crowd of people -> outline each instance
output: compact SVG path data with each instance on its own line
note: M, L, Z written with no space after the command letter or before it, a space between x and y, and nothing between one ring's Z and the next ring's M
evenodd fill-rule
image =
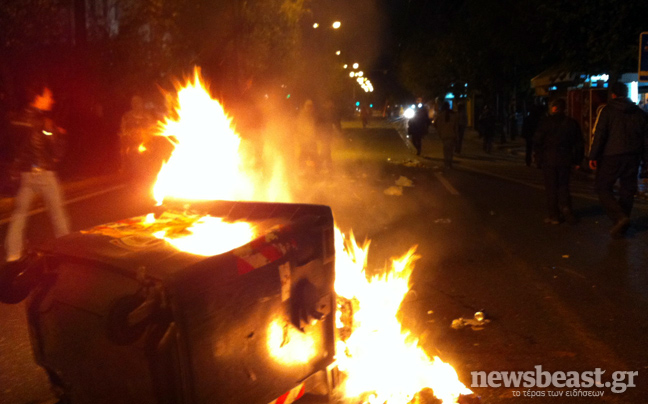
M595 171L595 189L601 205L612 222L610 236L620 237L628 230L635 195L638 190L638 179L643 161L642 177L648 177L648 111L643 104L637 105L628 98L628 87L622 83L613 83L610 89L610 100L598 113L589 152L586 156L585 136L578 122L566 114L566 100L559 98L552 101L548 111L541 102L530 105L522 123L521 136L525 142L525 162L527 166L535 166L542 170L546 194L548 215L544 223L556 225L565 222L575 224L579 221L572 208L570 189L570 179L574 170L579 170L587 159L590 170ZM421 154L422 139L433 125L442 143L444 168L452 169L453 154L460 154L467 121L464 104L460 103L455 113L448 102L443 102L438 112L432 112L418 99L419 107L408 123L408 132L417 155ZM498 132L497 119L489 105L485 105L474 122L485 153L491 155L495 138ZM615 197L615 185L618 181L619 187Z

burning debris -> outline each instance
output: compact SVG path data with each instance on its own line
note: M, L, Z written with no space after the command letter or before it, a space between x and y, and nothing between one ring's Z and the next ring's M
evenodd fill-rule
M409 280L417 257L414 246L400 258L395 258L382 274L368 278L366 272L369 242L358 245L352 233L347 237L333 225L330 208L293 204L271 204L222 201L269 200L269 194L290 201L287 189L269 190L267 184L285 187L289 179L260 182L254 173L244 169L240 140L222 106L209 95L196 70L193 80L178 90L177 108L160 126L160 134L174 146L170 158L160 171L152 192L162 211L99 227L72 236L70 245L60 238L59 247L72 257L108 240L105 259L110 270L88 284L89 291L100 286L100 277L125 284L114 289L122 291L127 287L130 293L120 306L105 309L116 329L120 345L153 343L165 355L158 365L189 366L173 355L191 355L185 362L201 366L199 371L184 370L194 376L194 394L205 402L207 397L228 397L219 402L259 402L258 392L266 389L267 403L298 399L304 392L304 385L295 385L295 380L303 380L311 361L339 368L341 378L334 395L341 400L366 404L449 403L475 403L473 393L460 381L454 368L437 357L429 357L412 334L402 327L396 316L409 289ZM124 370L124 374L105 373L104 383L111 381L128 390L122 378L149 371L141 348L124 363L119 363L114 346L101 339L102 349L88 349L87 356ZM204 212L170 208L169 198L192 202L190 206L208 201L227 208L224 212ZM258 302L263 302L262 321L251 314L239 319L239 312L250 305L239 300L250 293L254 289ZM169 393L188 396L173 372L152 376ZM66 290L79 290L72 286L78 276L93 273L74 263L64 263ZM82 373L67 361L63 364L91 396L97 394L88 374ZM305 213L314 210L324 221L291 222L299 213ZM267 210L271 217L285 217L289 223L267 223L253 217ZM391 192L402 196L402 188L414 185L405 177L400 177ZM129 317L133 312L144 313L148 323L131 326ZM240 361L240 352L257 354L254 361ZM159 257L149 269L137 266L153 256ZM73 337L65 351L76 352L80 345ZM198 338L187 353L175 346L191 346L185 338ZM488 320L474 318L460 323L484 325ZM212 374L228 381L225 386L212 381ZM148 385L136 394L146 394L153 388ZM107 398L120 392L103 389ZM181 322L172 321L173 316L187 316ZM245 204L247 210L242 214L236 204ZM33 315L58 315L47 310ZM416 162L407 161L404 166L423 166ZM121 279L115 274L137 272ZM193 325L198 328L190 331L179 328ZM166 285L175 293L161 293ZM290 316L285 315L285 305L290 306ZM133 390L122 393L131 398ZM66 300L65 292L56 296ZM235 379L232 374L247 375Z
M483 311L477 311L472 319L466 319L461 317L452 321L451 327L458 330L469 326L475 331L482 330L484 326L490 322Z

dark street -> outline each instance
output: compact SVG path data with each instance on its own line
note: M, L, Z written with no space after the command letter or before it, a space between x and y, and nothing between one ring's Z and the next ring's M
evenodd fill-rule
M325 176L301 182L295 202L331 205L337 225L344 233L352 229L358 240L371 239L369 270L379 272L390 257L400 256L415 244L420 256L411 280L411 289L401 308L402 325L418 336L427 353L450 363L457 371L462 382L482 397L483 404L522 402L545 403L597 402L638 404L648 402L648 352L644 348L648 324L645 320L648 304L648 202L638 197L632 219L632 226L624 239L612 239L608 233L611 224L592 191L592 180L584 173L576 173L572 186L574 209L581 222L575 225L542 223L547 213L540 171L524 165L522 140L496 145L492 155L483 154L476 132L468 130L463 153L456 158L453 170L442 170L441 143L435 134L424 139L422 157L416 157L403 141L397 130L399 124L376 119L364 130L357 121L344 121L342 134L334 140L333 170ZM43 403L52 400L45 374L34 364L25 319L25 303L0 306L0 402L8 404ZM634 384L619 394L604 386L582 390L603 391L602 398L544 397L525 397L524 390L546 393L552 389L471 388L471 371L531 371L540 364L548 372L605 370L603 381L608 381L614 371L639 371ZM65 187L73 231L147 212L146 192L115 180L92 180L74 189ZM47 215L38 212L30 218L27 237L35 246L53 237ZM452 329L453 319L472 318L476 311L484 311L489 322L478 328ZM402 195L385 193L403 176L412 181L413 187L401 187ZM4 239L9 210L4 210L0 238Z

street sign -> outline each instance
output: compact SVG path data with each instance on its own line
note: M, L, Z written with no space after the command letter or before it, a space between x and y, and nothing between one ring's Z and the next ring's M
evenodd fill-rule
M648 82L648 32L644 32L640 34L639 49L639 82Z

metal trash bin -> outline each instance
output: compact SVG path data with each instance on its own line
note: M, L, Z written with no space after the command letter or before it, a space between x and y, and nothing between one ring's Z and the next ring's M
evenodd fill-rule
M31 264L38 266L39 282L30 295L27 307L31 339L37 363L45 369L63 398L73 403L268 403L294 400L304 393L304 383L314 379L329 380L335 352L334 234L332 213L329 206L219 201L192 205L190 209L231 221L247 221L265 230L248 244L216 256L204 257L178 251L166 242L132 232L125 236L104 231L104 226L62 237L39 251ZM108 227L114 229L130 225L127 220Z

